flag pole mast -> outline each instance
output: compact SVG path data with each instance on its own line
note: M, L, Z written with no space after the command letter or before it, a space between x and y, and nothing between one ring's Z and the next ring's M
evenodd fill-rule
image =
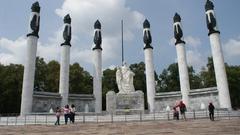
M121 20L121 29L122 43L122 67L124 64L124 53L123 40L123 20Z

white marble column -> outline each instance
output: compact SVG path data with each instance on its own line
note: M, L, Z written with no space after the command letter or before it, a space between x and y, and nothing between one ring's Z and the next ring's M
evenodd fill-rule
M145 65L146 77L147 93L147 100L150 112L154 112L155 108L154 104L155 102L155 84L156 86L155 81L154 69L153 60L153 49L149 48L144 50L145 60Z
M32 112L32 108L33 94L34 84L35 68L35 64L37 48L38 37L34 36L28 36L27 41L27 48L25 60L24 71L23 83L22 92L21 110L21 114L22 116Z
M143 29L144 27L143 34L144 48L145 64L146 78L147 92L147 96L148 108L150 112L154 112L155 110L155 85L156 87L155 80L154 70L153 57L153 47L151 45L152 40L150 30L150 24L148 20L145 20L143 24Z
M62 100L61 105L64 106L68 104L69 87L69 72L70 56L70 46L68 45L62 45L61 48L61 60L60 65L61 63L60 68L60 79L59 88L59 92L62 97Z
M185 47L184 43L180 43L176 45L177 54L178 64L179 73L180 81L180 85L182 97L182 101L187 105L185 106L189 106L189 98L188 94L189 96L190 87L189 80L189 76L188 71L186 58Z
M101 32L101 23L97 20L94 25L94 43L95 45L93 49L93 64L94 68L93 81L93 93L95 97L95 112L97 113L101 113L102 111L102 50L101 45L102 41Z
M223 108L227 108L230 110L232 109L231 104L230 96L229 91L228 83L227 78L224 61L223 54L221 46L220 37L220 33L217 26L217 22L216 17L214 11L214 6L212 2L213 1L207 0L205 7L207 24L207 27L209 31L208 35L209 35L212 53L214 67L216 80L217 86L219 93L219 99L220 107Z
M182 101L186 104L187 108L189 105L189 95L190 87L189 78L187 62L186 57L185 46L185 42L183 40L183 32L181 28L181 19L180 15L176 13L173 19L174 23L173 25L174 27L174 36L176 40L176 42L175 42L177 54L178 66L180 81L180 85L182 97Z
M93 50L93 56L94 70L93 87L93 92L95 93L93 93L95 97L95 112L97 113L101 113L102 111L102 50L98 49L94 49L96 50Z
M216 80L217 86L219 93L219 100L220 106L221 108L225 108L232 109L231 104L230 96L229 91L228 83L227 78L224 61L222 50L221 46L220 37L219 33L214 33L210 35L209 35L211 47L213 60L215 73Z
M27 114L32 112L32 111L33 91L34 87L35 65L37 48L37 44L39 36L38 37L39 27L40 17L39 15L40 11L40 7L38 2L37 2L32 5L32 13L30 17L29 33L27 36L26 54L24 67L23 84L22 89L22 93L21 108L20 115L23 116Z
M69 14L67 14L64 18L64 29L63 33L64 43L61 44L61 51L60 74L59 91L60 94L62 98L61 105L62 106L64 106L68 104L69 86L69 75L70 57L70 51L71 43L70 45L71 37L71 19Z

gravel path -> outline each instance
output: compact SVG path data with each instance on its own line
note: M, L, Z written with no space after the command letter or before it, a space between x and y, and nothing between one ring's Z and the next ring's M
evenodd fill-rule
M0 135L23 135L21 134L28 135L240 135L240 119L238 118L227 120L229 119L224 120L218 120L213 122L207 119L192 120L182 121L184 120L176 121L159 121L137 122L129 122L107 123L80 123L65 125L56 126L54 125L38 125L16 126L0 126Z

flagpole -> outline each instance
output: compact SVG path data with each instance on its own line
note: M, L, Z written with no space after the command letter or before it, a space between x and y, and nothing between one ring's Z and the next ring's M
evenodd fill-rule
M121 20L121 29L122 43L122 67L124 64L124 53L123 40L123 20Z

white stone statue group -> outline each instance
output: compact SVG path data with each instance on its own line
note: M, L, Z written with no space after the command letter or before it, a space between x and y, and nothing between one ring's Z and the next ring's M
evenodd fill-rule
M117 67L116 76L116 81L118 86L119 92L119 93L123 94L127 94L133 92L135 92L135 89L133 83L133 78L135 74L133 73L127 65L125 62L124 65L121 67Z

